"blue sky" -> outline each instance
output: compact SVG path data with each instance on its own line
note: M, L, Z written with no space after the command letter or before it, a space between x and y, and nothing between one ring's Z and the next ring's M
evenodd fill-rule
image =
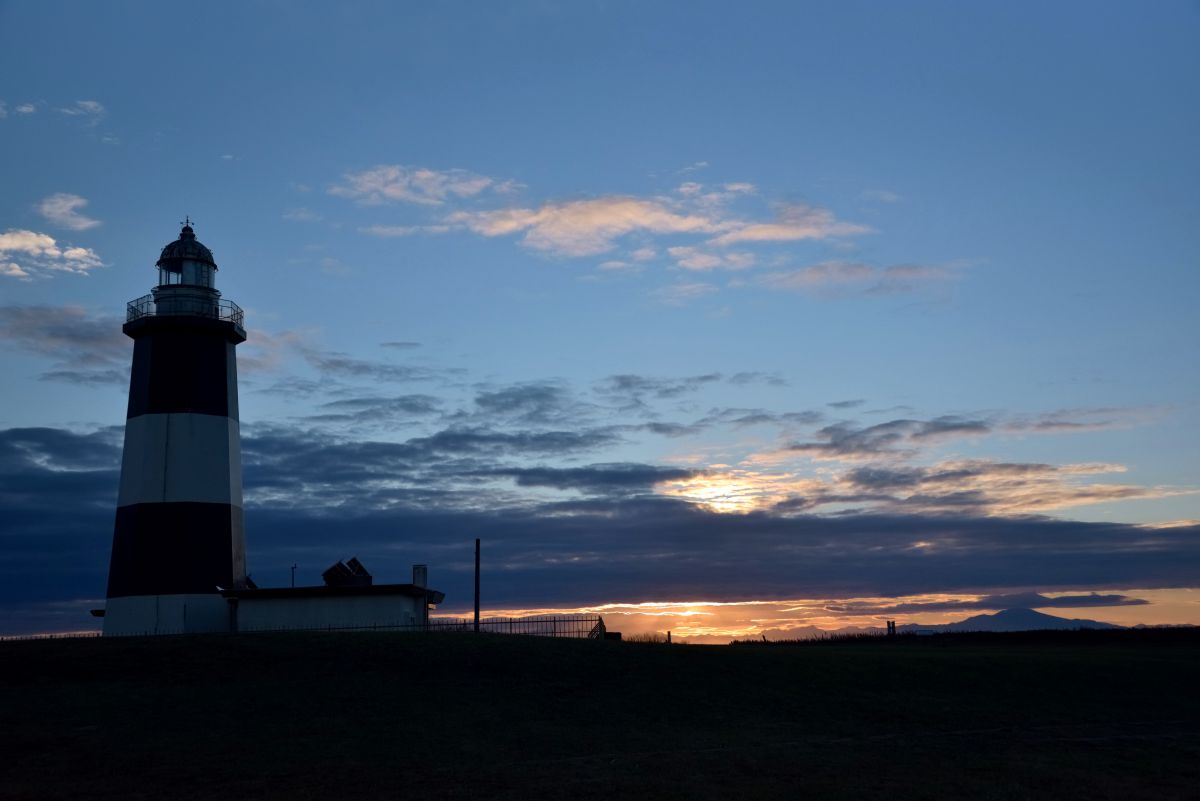
M749 596L709 573L738 533L771 527L770 543L747 534L736 563L757 593L777 598L866 598L955 593L967 604L1012 592L1152 591L1161 617L1199 621L1195 604L1160 592L1191 586L1200 508L1200 395L1195 367L1200 113L1195 4L1021 4L687 3L459 4L0 4L0 327L6 338L0 420L12 482L7 509L10 629L49 604L84 604L102 594L130 349L119 328L125 302L150 290L158 251L188 214L220 265L219 288L246 309L250 341L240 349L250 567L260 582L283 581L293 559L312 573L352 551L395 581L412 561L428 561L465 606L462 539L520 520L537 544L497 533L498 598L517 608ZM824 527L870 530L871 544L825 543L828 570L790 583L764 566L812 557L808 536ZM933 568L916 584L841 557L919 553ZM1051 568L1065 533L1093 572ZM1006 549L1026 555L1005 574L974 569ZM621 566L636 559L653 565L643 582L623 583ZM636 548L605 529L616 518L630 525ZM992 544L997 520L1021 533Z

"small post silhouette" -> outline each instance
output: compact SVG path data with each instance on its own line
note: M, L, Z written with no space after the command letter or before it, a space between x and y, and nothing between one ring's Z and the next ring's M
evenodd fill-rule
M474 586L474 633L480 632L480 539L476 537L475 544L475 563Z

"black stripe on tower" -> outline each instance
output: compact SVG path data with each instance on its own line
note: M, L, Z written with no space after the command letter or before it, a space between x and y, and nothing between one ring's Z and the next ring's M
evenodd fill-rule
M174 316L144 317L124 325L123 331L135 341L127 419L144 414L190 412L238 418L236 360L234 348L246 338L232 322L200 317L179 315Z
M144 503L120 507L117 511L107 597L196 593L215 593L218 587L229 589L239 585L245 577L243 516L241 507L226 504L174 502L170 503Z

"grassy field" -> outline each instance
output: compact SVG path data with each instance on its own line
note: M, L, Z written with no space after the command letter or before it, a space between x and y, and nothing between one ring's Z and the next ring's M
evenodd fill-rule
M543 798L1119 799L1200 798L1200 641L1194 632L1159 638L1131 637L868 642L802 647L715 647L553 640L492 635L296 634L0 643L0 798L110 799Z

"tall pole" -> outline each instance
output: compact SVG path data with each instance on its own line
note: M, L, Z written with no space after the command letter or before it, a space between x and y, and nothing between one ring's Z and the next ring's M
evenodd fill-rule
M298 566L295 562L291 567L291 587L295 588L295 572Z
M480 629L480 539L476 537L475 544L475 563L474 586L474 630L477 634Z

